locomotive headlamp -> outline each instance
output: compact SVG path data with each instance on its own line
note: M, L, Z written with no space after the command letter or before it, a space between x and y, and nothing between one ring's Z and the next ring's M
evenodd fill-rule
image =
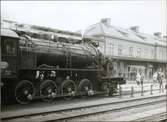
M55 36L53 35L51 35L51 39L54 40L55 38Z

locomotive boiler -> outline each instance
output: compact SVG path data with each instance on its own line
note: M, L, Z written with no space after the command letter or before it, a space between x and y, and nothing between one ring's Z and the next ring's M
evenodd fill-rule
M72 40L68 38L62 37L57 37L56 32L47 28L45 28L42 30L32 28L33 26L28 26L31 28L29 30L24 29L24 27L18 28L2 28L1 31L1 78L2 94L2 98L5 102L13 98L18 102L22 104L26 104L35 99L39 99L40 98L45 101L50 101L58 97L63 97L66 99L70 99L75 96L80 95L89 95L89 96L100 93L104 93L113 94L117 88L117 84L124 83L124 77L111 77L110 70L112 69L112 65L110 61L105 59L103 55L99 51L95 45L88 39Z

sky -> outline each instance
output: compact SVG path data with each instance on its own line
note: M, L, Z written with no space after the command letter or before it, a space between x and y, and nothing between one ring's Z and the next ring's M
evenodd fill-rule
M166 35L166 31L167 25L166 23L167 19L166 10L167 12L167 4L166 0L141 0L137 1L137 0L133 1L129 0L125 1L126 0L121 0L117 1L1 1L1 19L4 19L16 21L22 23L30 24L55 28L56 29L66 30L76 32L74 31L82 30L82 31L91 25L99 22L103 18L111 18L111 25L120 27L125 28L129 28L132 26L139 26L139 31L143 33L152 34L155 32L160 32L164 35Z

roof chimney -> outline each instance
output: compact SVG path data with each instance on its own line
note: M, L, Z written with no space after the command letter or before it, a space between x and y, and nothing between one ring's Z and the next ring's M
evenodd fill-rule
M111 24L111 19L109 18L105 18L101 19L101 22L107 26L110 26Z
M139 26L131 26L130 29L135 32L139 32Z
M155 36L160 38L161 36L161 32L155 32L154 35Z
M164 34L163 39L167 40L167 35L165 35Z

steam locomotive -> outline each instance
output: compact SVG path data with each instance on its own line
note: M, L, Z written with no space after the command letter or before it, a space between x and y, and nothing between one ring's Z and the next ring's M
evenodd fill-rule
M14 29L11 27L1 28L1 81L2 99L5 103L9 100L14 99L18 102L22 104L26 104L30 102L35 99L41 99L45 101L51 101L58 97L62 97L66 99L70 99L77 95L83 96L87 95L88 96L105 93L106 94L111 95L117 91L117 85L125 83L125 79L122 77L113 77L111 72L112 70L112 64L111 60L105 58L100 52L97 47L98 45L92 42L91 39L85 38L81 38L81 40L71 39L63 37L58 37L55 31L47 28L42 28L38 26L30 26L29 24L29 29L25 29L24 25L20 24L15 25Z

